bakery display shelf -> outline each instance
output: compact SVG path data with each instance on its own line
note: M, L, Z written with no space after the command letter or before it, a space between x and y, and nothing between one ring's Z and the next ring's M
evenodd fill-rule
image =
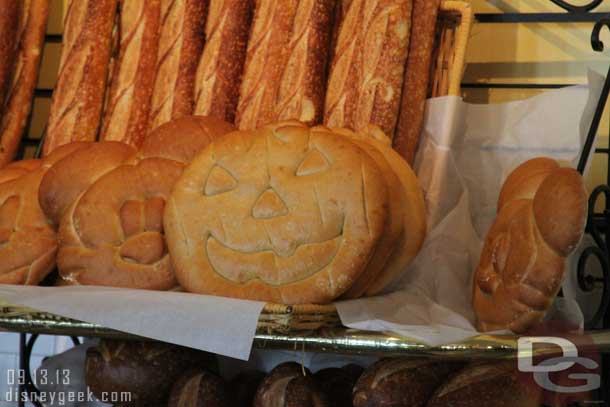
M405 355L468 359L479 358L508 358L516 356L518 335L480 335L465 341L435 346L428 346L411 339L393 334L351 329L338 325L309 330L303 329L283 332L270 330L259 326L254 339L254 347L259 349L276 350L285 350L392 356ZM10 307L2 307L0 311L0 328L12 332L68 336L75 337L79 336L133 340L147 340L141 337L86 322L78 321L41 312L17 313ZM586 333L596 350L602 352L610 352L610 330L596 330ZM537 347L536 352L540 354L557 352L557 348L551 345L547 347Z

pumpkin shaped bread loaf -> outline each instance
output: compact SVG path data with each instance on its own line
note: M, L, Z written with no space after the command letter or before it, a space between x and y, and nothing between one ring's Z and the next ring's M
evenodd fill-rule
M418 184L413 182L411 195L405 191L403 176L397 175L382 149L323 127L310 128L299 122L289 121L267 126L257 130L233 132L202 150L183 173L168 201L164 217L168 246L180 285L192 292L289 304L327 303L347 292L357 283L353 296L360 295L375 284L383 285L377 279L396 251L406 246L402 239L406 222L405 208L419 208L409 215L424 218L423 203L409 203L403 206L391 203L394 199L399 202L406 196L422 199ZM420 246L421 233L417 231L415 248Z
M176 281L166 247L163 229L163 212L166 199L184 167L197 152L216 138L234 129L231 125L218 119L192 116L183 118L164 124L151 133L139 151L115 142L102 142L69 157L51 172L39 197L52 220L59 218L59 241L58 264L61 277L73 284L94 285L166 290L176 286Z

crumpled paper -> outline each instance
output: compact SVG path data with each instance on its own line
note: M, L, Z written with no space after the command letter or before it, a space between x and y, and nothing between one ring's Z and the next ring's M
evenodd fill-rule
M524 101L492 105L468 105L455 96L429 100L422 144L415 167L425 193L428 213L428 234L424 247L412 266L382 296L336 303L343 325L354 328L392 332L432 345L454 342L476 335L471 300L471 282L485 235L495 216L496 201L502 182L511 170L524 161L535 156L548 156L574 163L578 156L603 84L603 77L591 73L589 86L579 86L547 92ZM100 287L29 287L0 285L0 299L16 305L21 305L135 334L244 360L249 356L263 303L175 292L158 292ZM582 317L574 302L568 300L557 309L571 309L565 313Z
M473 273L478 263L486 233L495 218L497 200L503 181L514 168L528 159L543 156L554 158L575 167L581 152L605 78L591 72L589 76L589 86L577 86L546 92L527 100L493 105L469 105L456 96L428 100L424 134L414 167L424 192L427 207L428 234L422 250L412 265L382 296L336 303L343 325L358 329L394 332L433 346L464 340L477 334L471 301ZM558 299L551 312L556 318L558 314L582 326L583 318L576 302L570 298Z

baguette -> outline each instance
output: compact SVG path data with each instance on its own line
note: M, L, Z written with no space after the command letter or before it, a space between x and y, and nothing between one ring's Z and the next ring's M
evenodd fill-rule
M206 44L198 66L195 88L195 115L213 116L231 123L235 121L235 111L237 107L240 86L246 55L246 51L254 5L253 0L211 0L206 28Z
M330 43L332 14L335 8L335 2L326 0L294 0L278 2L266 0L258 2L254 18L252 32L249 42L244 76L241 88L236 121L240 129L250 129L281 120L297 119L307 124L319 124L322 118L325 80Z
M111 86L103 121L101 140L118 141L138 147L143 141L147 133L152 94L154 85L156 64L159 41L160 15L160 0L122 0L121 4L119 28L119 55L113 69Z
M205 20L207 5L205 0L161 0L161 28L156 69L156 78L152 96L149 126L150 131L168 121L192 114L194 106L194 90L197 65L202 52L205 40Z
M346 127L359 132L371 123L377 125L389 136L393 135L398 116L401 92L410 36L410 26L412 6L411 0L388 0L377 2L362 0L344 2L344 17L341 22L326 95L325 122L329 127Z
M97 138L104 98L111 47L111 34L116 13L117 0L69 0L64 23L64 31L58 79L53 95L47 132L43 154L47 155L60 145L75 141L93 141Z
M18 42L20 19L22 15L22 7L23 3L19 0L0 0L0 113L1 115L6 94L11 81L11 76L16 59L16 55L18 48Z
M48 15L48 0L29 0L20 2L23 8L20 14L17 42L18 51L16 55L16 61L9 86L7 90L0 120L0 169L14 159L29 116L38 74L39 65Z
M418 145L423 123L425 104L428 94L437 17L440 4L440 0L413 0L412 39L408 56L399 118L396 133L394 137L394 147L407 162L412 165Z

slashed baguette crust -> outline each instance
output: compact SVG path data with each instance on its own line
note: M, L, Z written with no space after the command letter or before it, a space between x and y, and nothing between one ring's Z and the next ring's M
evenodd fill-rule
M121 4L121 13L119 33L119 57L115 64L109 98L104 115L101 140L120 141L138 147L142 143L148 130L148 122L155 77L157 53L159 42L160 10L160 0L123 0Z
M280 120L296 119L310 125L319 123L322 117L325 80L331 34L330 23L336 2L325 0L288 0L280 2L262 0L257 3L252 32L249 41L244 77L241 87L236 123L240 129L251 129Z
M111 47L111 34L117 7L117 0L69 0L64 25L64 31L58 81L54 90L44 149L45 156L59 146L74 141L94 141L97 137L103 105Z
M38 74L40 59L48 15L48 0L28 0L19 2L22 6L19 18L19 26L16 45L18 49L16 56L15 66L11 69L12 75L4 97L4 104L0 108L1 117L0 122L0 169L14 159L29 115ZM7 59L12 58L7 55Z
M440 4L440 0L413 0L413 20L411 30L412 34L406 68L399 119L394 140L394 147L409 164L413 163L423 123L425 104L428 94L437 17Z
M207 0L161 0L161 23L158 54L156 66L156 78L152 96L149 126L149 130L153 130L160 125L174 119L192 114L194 106L194 90L197 65L203 49L205 40L205 24L207 8Z
M195 114L200 115L217 117L228 122L234 122L239 95L239 91L246 55L247 42L251 24L254 5L254 0L210 0L206 29L206 44L198 66L195 87Z
M339 32L326 95L325 110L325 124L331 127L345 127L354 130L361 130L371 123L377 125L388 135L392 135L397 121L406 59L408 52L412 5L410 0L353 0L343 4L344 15Z
M6 93L11 81L11 75L16 61L20 21L22 14L22 10L23 2L19 0L0 0L0 94L0 113L1 115Z

